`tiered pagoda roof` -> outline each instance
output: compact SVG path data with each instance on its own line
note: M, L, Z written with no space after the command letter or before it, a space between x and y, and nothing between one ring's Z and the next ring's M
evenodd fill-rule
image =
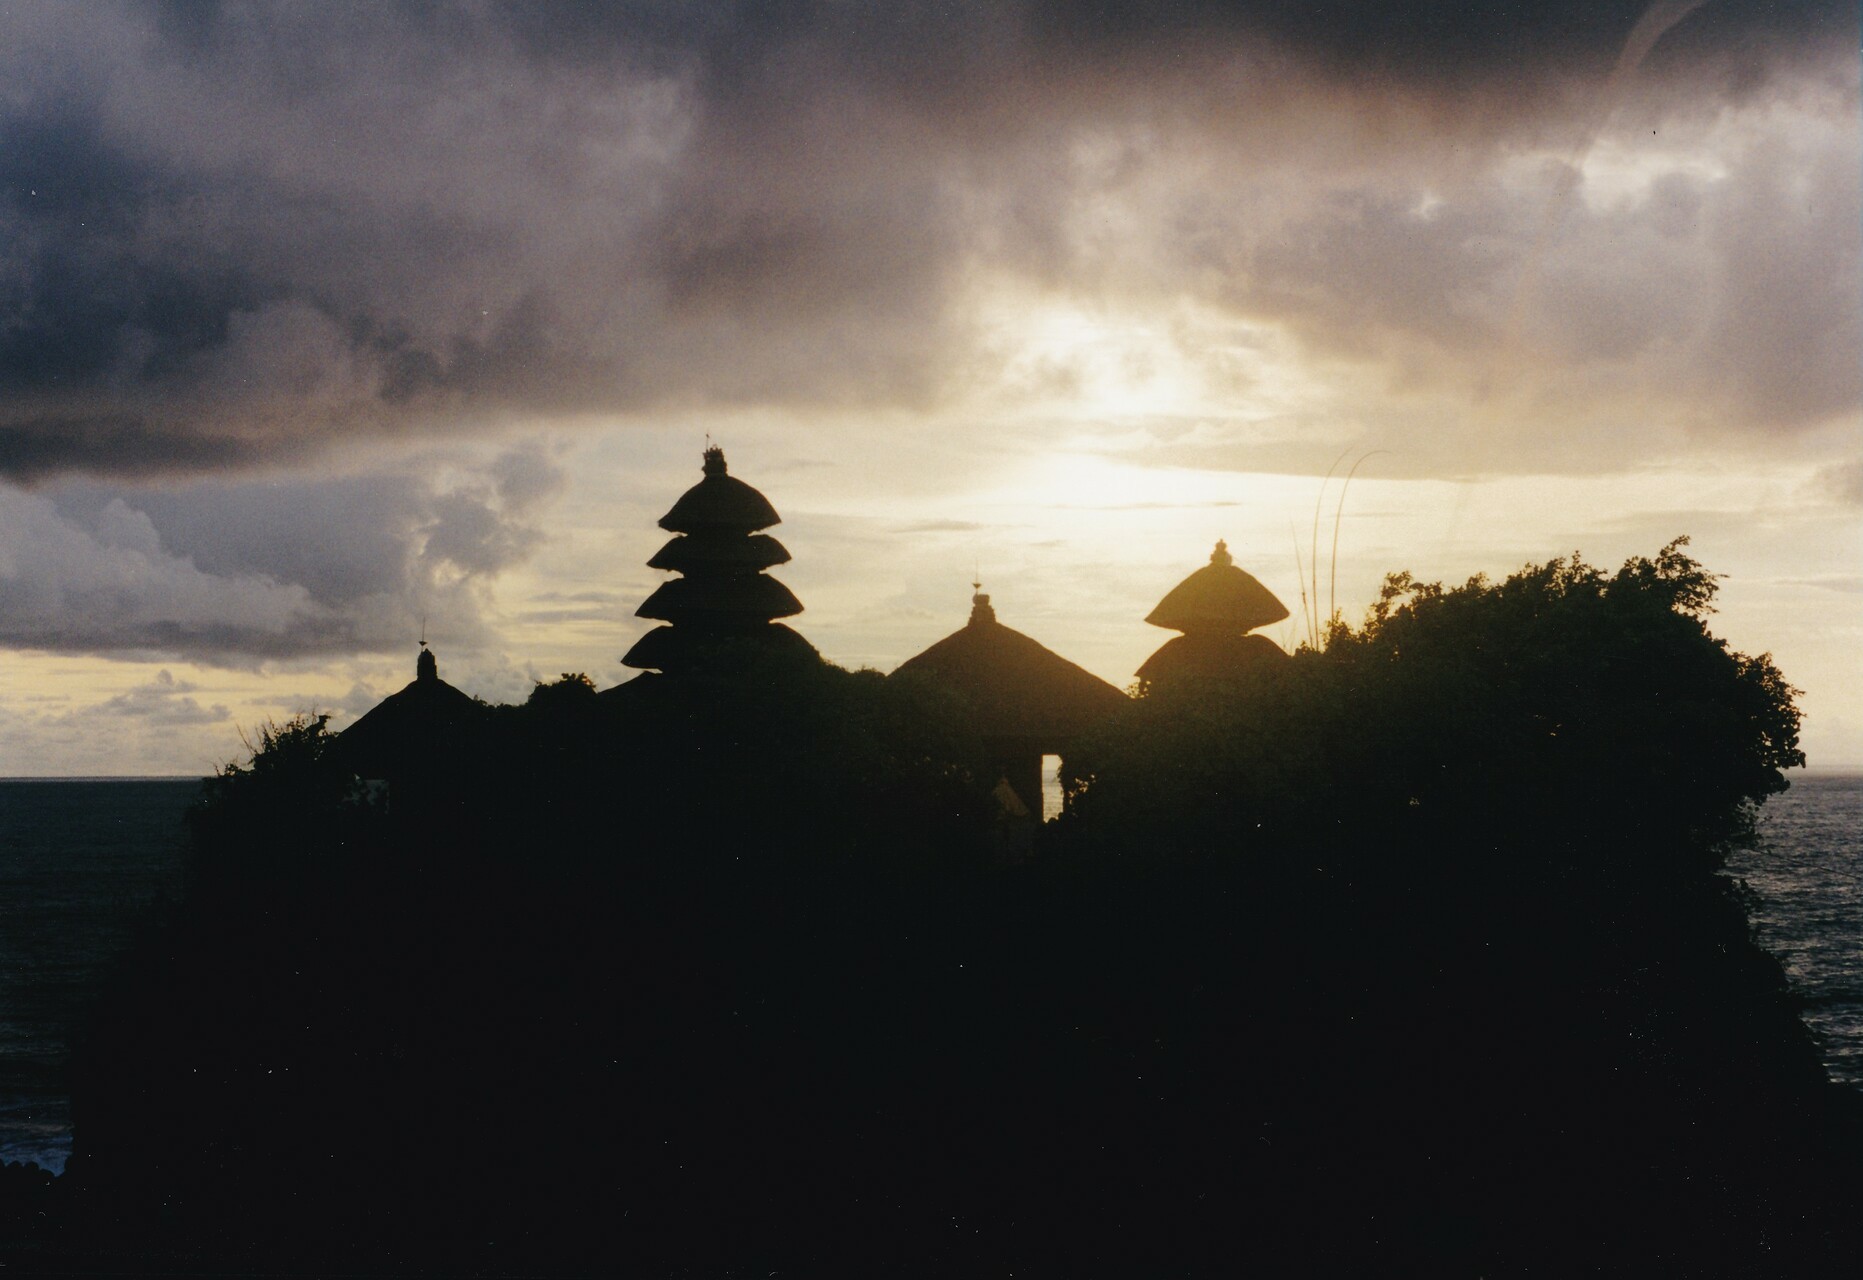
M1181 676L1224 678L1263 662L1286 658L1285 652L1266 636L1246 634L1291 616L1286 606L1252 575L1236 566L1225 542L1218 540L1208 563L1172 589L1144 620L1150 624L1185 633L1163 644L1137 671L1139 679L1151 682Z
M621 659L626 666L671 673L711 665L718 654L749 642L777 652L813 658L818 655L804 638L774 620L799 614L804 607L786 586L763 571L791 559L781 542L759 531L781 522L778 514L760 491L729 475L722 449L710 446L703 454L703 479L680 497L658 524L676 535L649 560L648 566L682 575L659 586L637 610L637 616L670 623L648 632Z

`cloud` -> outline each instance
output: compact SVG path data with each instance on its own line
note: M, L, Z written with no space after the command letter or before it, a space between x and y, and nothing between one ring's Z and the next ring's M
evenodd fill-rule
M1821 467L1814 476L1811 488L1815 498L1851 508L1863 508L1863 460L1851 459Z
M1153 501L1120 503L1063 503L1049 504L1053 509L1084 511L1173 511L1239 507L1241 503L1228 500L1208 500L1204 501L1172 502Z
M0 484L0 646L68 652L171 655L208 663L248 665L265 660L391 650L406 646L425 617L434 636L466 643L484 638L482 585L535 550L544 537L531 522L561 486L561 473L541 448L521 444L446 480L399 471L326 479L201 483L173 490L125 490L88 482L34 494Z
M162 668L151 682L106 699L88 713L135 718L151 725L168 726L192 726L224 722L232 717L226 705L216 704L204 709L191 695L198 687L189 682L177 681L168 670Z
M894 527L892 532L903 535L949 532L977 532L990 527L978 522L944 519L909 523Z
M1781 585L1794 586L1805 586L1847 595L1863 595L1863 576L1851 575L1801 579L1783 579Z
M337 639L338 620L316 606L306 588L254 575L215 576L164 550L148 516L115 497L101 507L89 529L64 519L47 499L0 486L0 641L9 647L73 651L187 651L201 649L267 653L280 647L301 648Z
M1091 297L1166 288L1294 329L1322 355L1377 363L1399 380L1441 381L1443 361L1481 348L1504 321L1544 198L1496 175L1534 149L1569 154L1595 122L1595 93L1646 6L1639 3L1314 4L1042 0L990 5L576 4L451 3L310 9L198 4L52 11L28 5L0 21L0 476L40 486L77 473L111 481L302 466L361 441L425 439L689 404L928 408L967 391L984 338L969 308L977 280L1001 274ZM1605 397L1633 357L1658 363L1678 325L1684 352L1659 370L1663 394L1684 385L1786 426L1853 405L1856 380L1839 369L1856 209L1852 123L1807 151L1753 149L1723 178L1677 175L1637 211L1647 224L1676 227L1677 246L1646 244L1606 213L1570 219L1550 246L1542 337L1590 365L1577 392ZM1854 117L1854 7L1717 0L1689 14L1655 46L1624 115L1663 131L1823 84L1822 119ZM515 473L435 514L438 540L477 573L520 556L471 507L521 517L532 478ZM1789 375L1772 354L1794 340L1809 344L1809 368Z

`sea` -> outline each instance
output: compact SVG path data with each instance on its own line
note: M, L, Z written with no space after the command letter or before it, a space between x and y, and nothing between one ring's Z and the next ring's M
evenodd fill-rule
M198 779L0 780L0 1162L28 1162L61 1173L71 1150L71 1113L67 1083L70 1048L113 960L133 941L138 926L165 895L178 894L184 855L184 812L200 792ZM1800 774L1788 792L1769 801L1762 812L1759 844L1733 859L1727 873L1745 880L1759 897L1754 919L1760 941L1780 958L1820 1043L1829 1075L1844 1084L1863 1090L1863 776Z

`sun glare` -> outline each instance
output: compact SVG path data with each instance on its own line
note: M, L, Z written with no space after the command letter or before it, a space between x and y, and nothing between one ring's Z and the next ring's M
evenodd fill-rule
M1168 326L1157 318L1122 314L1065 300L1004 296L983 307L984 324L1004 363L1004 383L1028 406L1106 419L1195 412L1208 402L1207 389L1200 370Z

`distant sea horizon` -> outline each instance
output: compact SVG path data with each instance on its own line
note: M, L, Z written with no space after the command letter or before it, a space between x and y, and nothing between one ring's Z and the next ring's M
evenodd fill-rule
M207 780L212 774L136 774L66 775L29 775L0 775L0 783L72 783L169 782L177 783Z

